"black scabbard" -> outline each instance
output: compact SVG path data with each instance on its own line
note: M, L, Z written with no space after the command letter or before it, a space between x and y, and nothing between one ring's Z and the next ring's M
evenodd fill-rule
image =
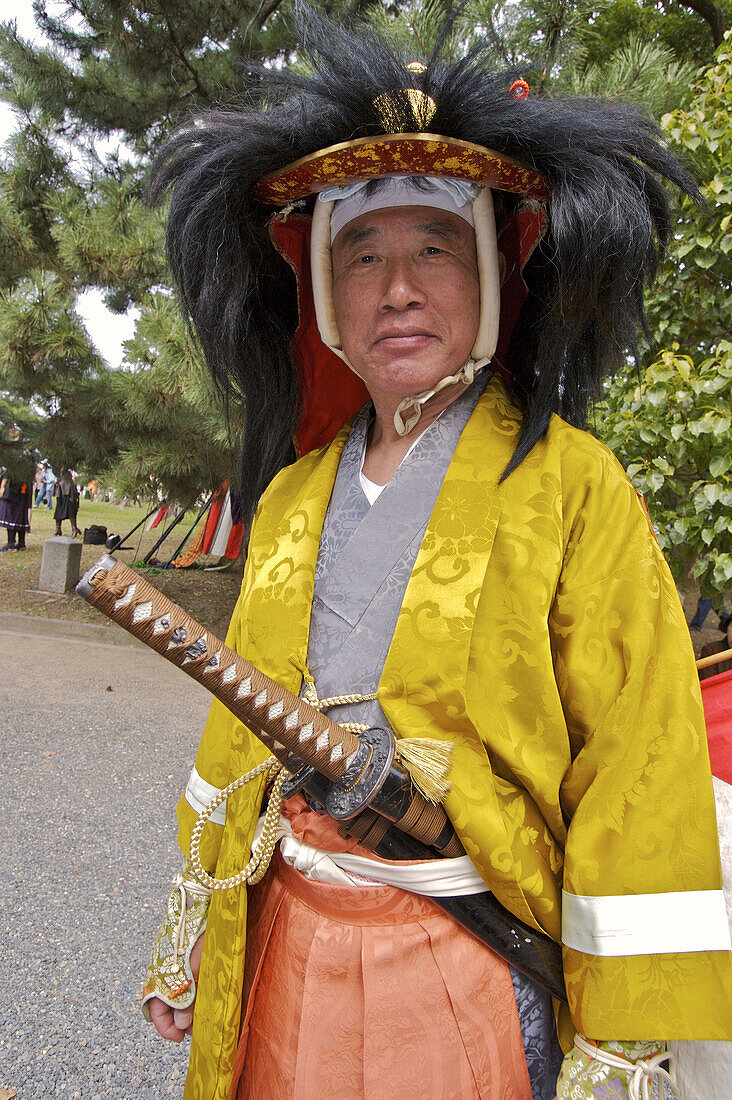
M564 982L561 946L549 937L524 924L503 907L491 892L487 890L479 894L447 897L435 897L431 899L479 940L523 974L547 990L556 999L567 1005L567 996ZM390 860L435 859L435 852L406 834L390 828L375 849L376 854Z

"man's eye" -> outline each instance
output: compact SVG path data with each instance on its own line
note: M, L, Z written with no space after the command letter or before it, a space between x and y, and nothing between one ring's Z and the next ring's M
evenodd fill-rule
M372 254L366 254L361 256L357 258L357 263L362 264L368 264L372 263L376 261L376 257Z
M436 246L426 246L424 250L426 255L439 255L443 253L442 249Z

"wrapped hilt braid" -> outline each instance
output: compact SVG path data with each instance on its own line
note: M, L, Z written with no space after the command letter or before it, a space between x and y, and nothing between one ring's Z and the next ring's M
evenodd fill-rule
M225 645L140 575L122 563L106 555L85 577L90 592L82 591L89 603L204 686L247 726L287 768L292 753L298 757L289 770L297 768L307 752L307 762L331 781L341 780L359 747L359 739L295 695L283 688Z
M77 586L77 592L122 627L204 686L258 737L278 761L292 774L306 766L333 783L333 816L351 817L363 808L361 790L378 790L387 777L383 795L374 807L403 830L428 845L436 845L445 856L463 852L442 807L427 800L412 784L408 771L392 767L393 751L384 753L383 737L360 736L337 724L319 710L273 681L229 648L140 575L107 554L88 571ZM368 731L386 737L382 731Z

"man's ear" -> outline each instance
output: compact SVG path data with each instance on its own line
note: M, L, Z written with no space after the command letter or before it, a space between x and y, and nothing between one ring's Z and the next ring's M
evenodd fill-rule
M499 276L500 284L502 287L506 279L507 269L507 262L503 253L499 248L498 253Z

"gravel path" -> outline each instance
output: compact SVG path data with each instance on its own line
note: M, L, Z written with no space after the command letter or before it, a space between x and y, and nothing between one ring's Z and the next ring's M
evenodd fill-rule
M95 639L27 636L0 630L0 712L3 716L2 759L3 824L0 833L0 984L3 1006L0 1016L0 1088L16 1089L18 1099L149 1100L182 1096L188 1049L164 1042L141 1018L138 999L150 947L179 858L176 840L175 806L191 766L210 698L206 692L160 658L140 648L97 644Z

